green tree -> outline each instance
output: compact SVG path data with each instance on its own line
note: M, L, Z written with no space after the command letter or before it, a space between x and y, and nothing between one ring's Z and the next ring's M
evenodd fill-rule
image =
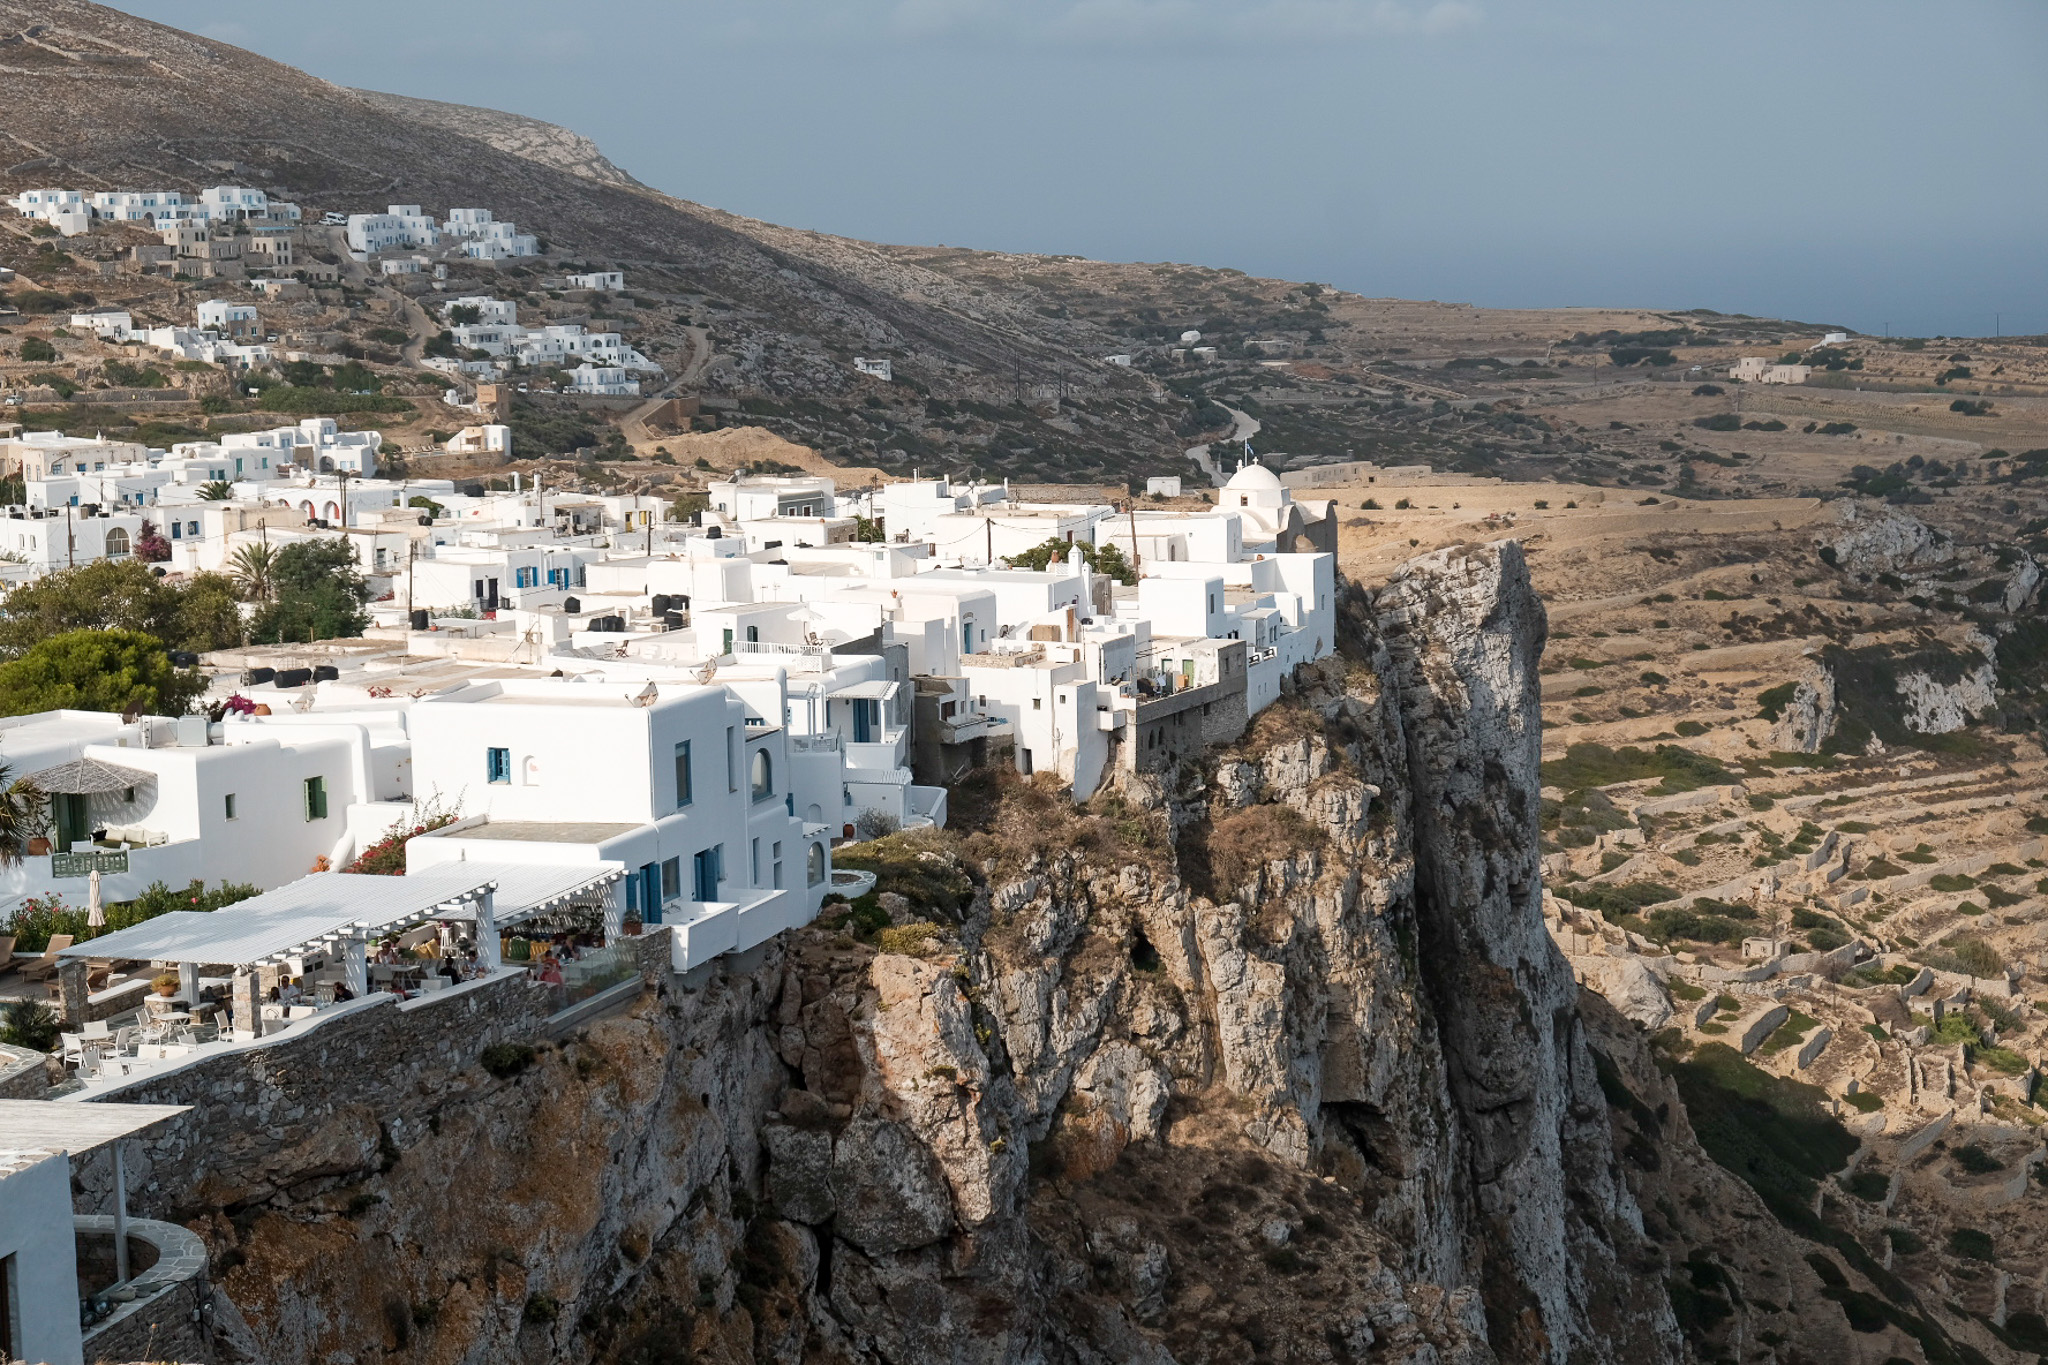
M212 480L203 484L198 491L202 501L227 501L233 497L233 484L226 480Z
M266 602L272 597L274 586L274 570L277 551L265 541L239 546L228 560L229 575L237 592L245 601Z
M192 576L179 589L173 636L180 648L200 653L241 645L245 632L236 583L229 575L216 572L202 572Z
M142 632L125 630L80 630L57 635L35 645L17 660L0 666L0 715L19 716L60 709L180 716L205 691L206 679L195 670L178 670L172 663L160 638Z
M68 632L93 628L147 632L168 648L192 648L181 634L178 619L179 589L154 576L147 566L133 559L102 560L54 573L17 589L0 602L0 657L18 657L43 640Z
M885 531L880 519L857 516L855 538L856 542L881 543L886 540Z
M20 1000L8 1003L0 1013L0 1042L41 1052L54 1051L60 1039L61 1025L57 1015L41 1001Z
M23 340L20 347L20 357L24 362L41 363L55 362L58 358L58 352L50 341L36 337L30 337Z
M249 631L254 643L290 643L361 636L369 623L364 608L370 592L356 563L353 549L344 537L297 542L278 552L272 572L275 598L258 612Z
M1113 578L1126 585L1135 583L1136 575L1120 548L1112 543L1100 547L1083 542L1070 543L1058 537L1052 537L1041 544L1008 558L1013 567L1044 571L1055 561L1064 563L1072 550L1079 548L1084 563L1091 571Z
M406 503L409 507L427 511L430 516L437 519L445 514L445 507L424 495L412 495Z
M29 840L42 832L46 826L47 796L27 777L16 779L8 765L0 764L0 866L17 866L26 855Z

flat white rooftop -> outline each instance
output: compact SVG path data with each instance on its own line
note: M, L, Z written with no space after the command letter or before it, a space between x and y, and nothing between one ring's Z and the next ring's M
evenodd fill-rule
M61 1104L37 1100L0 1100L0 1149L19 1152L67 1152L76 1156L191 1111L189 1106L124 1104Z

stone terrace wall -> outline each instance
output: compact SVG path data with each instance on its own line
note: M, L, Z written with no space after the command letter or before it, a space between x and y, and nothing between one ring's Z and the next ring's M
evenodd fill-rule
M406 1002L364 1004L300 1036L223 1053L167 1074L147 1076L89 1102L191 1105L194 1112L126 1144L131 1210L135 1215L186 1223L229 1202L259 1201L279 1192L265 1176L287 1148L302 1148L310 1131L332 1146L336 1170L348 1168L354 1148L374 1167L378 1153L404 1141L408 1112L417 1112L423 1096L453 1096L494 1083L478 1059L494 1043L540 1042L556 997L522 977L508 977ZM93 1212L111 1205L111 1160L103 1153L74 1163L74 1190L80 1208ZM672 952L668 929L659 929L632 941L644 981L668 979Z
M43 1054L11 1045L0 1044L0 1099L42 1099L49 1088L49 1059Z

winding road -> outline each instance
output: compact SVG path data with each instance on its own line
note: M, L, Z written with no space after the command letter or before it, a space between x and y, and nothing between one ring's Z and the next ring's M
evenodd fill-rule
M1261 423L1247 413L1224 404L1219 404L1233 415L1233 428L1227 437L1221 439L1223 443L1240 446L1260 431ZM1229 476L1220 470L1211 452L1213 442L1207 442L1188 448L1185 452L1186 457L1195 462L1207 473L1213 487L1222 487Z

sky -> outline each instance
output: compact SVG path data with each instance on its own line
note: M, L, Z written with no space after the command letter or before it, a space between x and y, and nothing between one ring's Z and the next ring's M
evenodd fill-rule
M1225 266L1376 295L1512 306L1703 307L1912 335L2048 334L2048 5L2038 0L1726 0L1710 5L1638 0L582 0L353 0L347 7L257 0L123 0L116 8L248 48L342 84L515 111L575 128L648 185L750 217L872 240Z

